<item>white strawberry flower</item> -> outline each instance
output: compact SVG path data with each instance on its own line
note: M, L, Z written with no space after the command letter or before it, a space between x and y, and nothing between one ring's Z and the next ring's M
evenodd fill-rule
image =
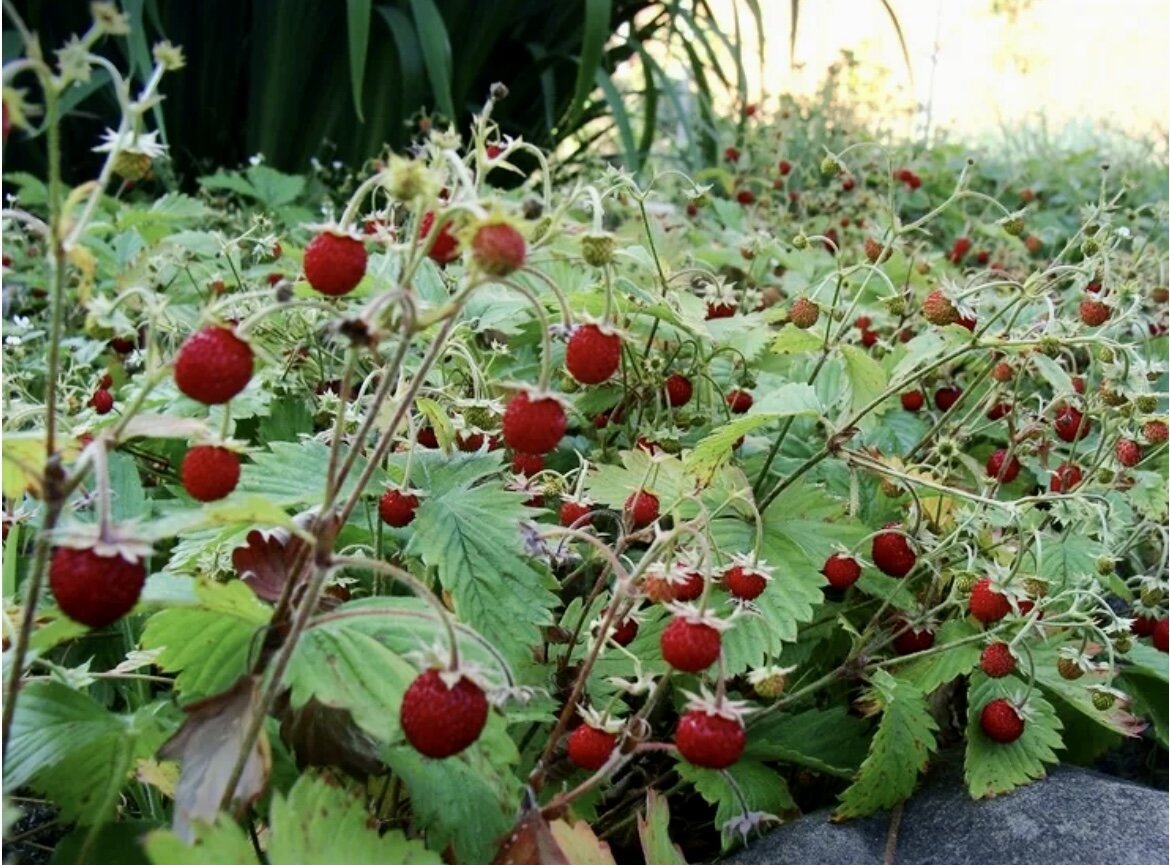
M110 153L116 150L120 152L143 155L153 159L164 156L168 148L157 141L158 132L134 133L121 134L117 131L112 129L106 129L103 135L103 142L91 150L96 153Z

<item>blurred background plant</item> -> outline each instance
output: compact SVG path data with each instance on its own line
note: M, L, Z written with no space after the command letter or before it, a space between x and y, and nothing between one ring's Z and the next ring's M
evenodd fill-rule
M502 133L550 147L588 128L567 155L584 152L596 139L615 131L627 167L641 166L654 140L660 105L669 101L692 156L715 157L714 88L747 95L738 28L741 13L762 21L757 0L732 3L734 21L730 35L705 0L589 0L553 4L540 0L496 0L487 8L476 0L421 0L322 2L311 0L202 0L198 4L127 0L121 4L131 21L130 36L106 41L98 50L127 65L139 79L150 68L149 42L163 37L184 48L188 59L184 74L168 82L153 121L171 150L174 170L184 180L217 166L234 166L259 153L272 168L303 172L312 158L358 164L388 146L399 150L432 124L453 120L461 126L481 104L492 82L505 81L512 95L495 111ZM73 90L63 106L72 116L64 142L67 172L88 177L98 159L89 149L116 110L100 73ZM86 4L17 0L11 5L46 46L60 44L87 25ZM41 173L43 148L34 136L15 136L6 153L8 166ZM616 69L637 55L643 80L623 95L612 79ZM686 58L688 82L667 73L648 47L656 44L662 55ZM6 19L3 42L5 63L19 55L19 38Z

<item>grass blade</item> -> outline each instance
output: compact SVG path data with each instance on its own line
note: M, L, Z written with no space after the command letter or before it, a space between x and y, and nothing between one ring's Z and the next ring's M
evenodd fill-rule
M610 34L610 22L612 10L611 0L585 0L585 22L573 99L570 105L563 128L572 129L578 120L587 98L596 82L595 73L599 70L605 46Z
M598 67L595 78L595 82L601 89L608 104L618 130L625 166L631 171L636 171L638 167L638 149L635 141L629 116L624 105L621 93L617 89L608 73L604 68Z
M796 59L795 50L798 28L800 5L800 0L790 0L790 18L791 16L789 35L790 57L790 69L795 71L796 65Z
M417 36L437 107L453 122L458 121L451 88L452 55L449 34L441 13L433 0L410 0Z
M351 87L355 112L359 121L365 121L362 106L362 93L369 41L369 34L371 11L371 0L347 0L347 24Z
M880 0L888 15L895 30L912 87L914 79L912 66L908 49L899 20L889 1L890 0Z

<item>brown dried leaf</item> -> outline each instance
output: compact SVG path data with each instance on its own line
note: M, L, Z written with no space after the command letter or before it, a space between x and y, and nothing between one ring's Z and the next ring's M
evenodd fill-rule
M194 839L192 825L194 821L214 822L242 745L245 733L260 705L260 690L258 676L242 676L228 691L185 707L187 717L180 729L160 748L159 757L180 761L181 769L175 796L174 832L188 843ZM260 734L247 759L244 770L233 792L231 804L238 814L259 798L267 785L271 764L270 746L262 728Z
M499 850L491 865L575 865L566 858L534 798L530 790L526 792L519 820L501 842Z

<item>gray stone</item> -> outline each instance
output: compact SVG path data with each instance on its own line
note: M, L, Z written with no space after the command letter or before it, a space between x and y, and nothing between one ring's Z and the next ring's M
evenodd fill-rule
M1125 782L1076 767L1055 768L1047 779L991 799L971 801L955 768L941 771L905 805L897 835L893 865L1164 865L1170 856L1167 792ZM845 824L831 824L827 810L813 813L781 827L724 860L730 865L882 865L891 815L887 813Z

